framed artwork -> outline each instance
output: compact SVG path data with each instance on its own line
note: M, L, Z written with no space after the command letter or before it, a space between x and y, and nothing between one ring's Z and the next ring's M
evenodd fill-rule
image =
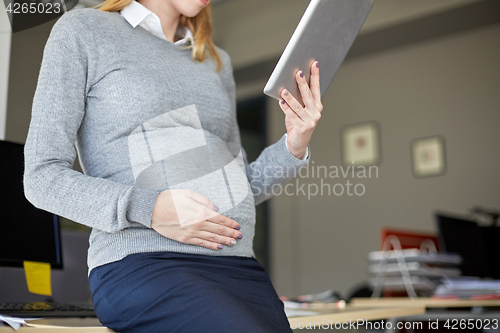
M345 126L341 131L342 159L342 163L345 165L361 166L376 165L380 163L380 140L379 127L376 122L366 122L368 123L363 123Z
M414 140L411 145L412 163L412 168L414 176L418 178L441 175L445 173L446 169L445 146L444 138L440 136L433 136Z

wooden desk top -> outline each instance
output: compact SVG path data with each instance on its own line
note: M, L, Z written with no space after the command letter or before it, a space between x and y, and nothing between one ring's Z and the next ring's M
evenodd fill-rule
M304 327L308 324L321 323L332 323L355 322L359 320L369 321L422 314L424 314L426 308L439 307L453 307L500 306L500 300L479 300L418 298L413 300L408 298L381 298L377 299L365 298L354 298L349 305L342 309L313 309L310 311L319 312L320 315L289 317L290 326ZM29 322L30 327L21 327L18 332L27 332L37 330L38 333L61 332L112 333L114 331L102 326L96 318L53 318L49 319L42 319ZM12 332L13 330L9 327L0 327L0 332Z
M500 306L500 300L481 300L459 299L450 299L420 298L412 299L404 297L396 297L392 298L355 298L348 304L353 307L391 307L414 306L423 306L427 308L463 307L489 307Z
M66 332L105 333L113 333L113 331L101 325L97 318L51 318L49 319L43 319L28 321L29 326L20 328L16 331L9 327L0 327L0 332L35 332L39 333Z
M355 322L359 320L367 321L422 314L425 314L425 307L421 305L414 306L394 307L387 306L385 307L380 306L364 307L347 306L342 309L315 309L310 311L322 313L320 315L291 317L289 319L291 326L304 327L309 323L332 323ZM25 332L36 331L39 333L77 332L96 333L111 333L114 331L102 326L96 318L52 318L50 319L42 319L33 321L29 321L30 327L22 327L16 332ZM0 327L0 332L14 332L10 327Z
M292 327L297 326L305 327L307 323L326 323L325 320L329 323L355 322L359 320L363 320L366 321L384 319L407 316L416 315L425 313L425 307L421 305L414 305L416 306L394 307L387 306L385 307L359 307L347 306L342 309L319 310L315 309L310 311L322 313L320 315L289 317L289 321Z

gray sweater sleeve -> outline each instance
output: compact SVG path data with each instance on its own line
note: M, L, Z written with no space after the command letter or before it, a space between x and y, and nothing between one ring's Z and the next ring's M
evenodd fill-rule
M308 164L310 159L310 148L307 158L303 160L298 159L290 153L285 143L286 135L284 134L277 142L265 148L256 160L252 163L248 163L244 149L241 147L247 176L254 196L254 200L256 205L272 197L273 195L273 186L281 185L285 183L295 176L300 169ZM233 103L233 123L230 141L231 142L241 146L241 141L236 116L236 92L233 72L230 59L225 51L218 49L219 54L223 60L223 63L230 65L224 67L221 72L221 78Z
M46 44L32 107L32 117L25 147L24 191L28 200L35 206L88 226L108 232L112 232L135 226L143 226L150 227L152 212L158 192L133 186L129 186L106 179L87 176L72 169L76 154L75 145L79 128L85 113L86 94L94 81L93 69L89 67L89 57L95 56L91 52L94 42L92 31L77 17L71 17L69 12L60 18L54 26ZM76 30L80 33L71 33Z

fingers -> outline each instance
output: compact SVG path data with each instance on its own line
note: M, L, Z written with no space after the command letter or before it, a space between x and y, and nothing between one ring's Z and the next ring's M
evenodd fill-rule
M189 227L198 231L194 236L200 239L207 241L211 243L218 242L218 244L223 244L231 246L235 245L237 240L242 239L243 235L238 231L242 228L237 222L225 216L218 214L218 215L207 220L192 225ZM210 248L219 249L221 248L214 248L213 244L209 244Z
M298 71L295 76L297 84L304 106L294 97L290 94L288 90L283 89L280 95L283 99L280 106L286 115L286 103L292 111L301 119L305 122L308 117L307 111L319 110L320 113L323 108L321 101L320 79L319 72L319 61L314 61L311 65L310 69L311 73L309 83L308 83L304 74L302 71Z
M315 106L314 105L314 101L313 96L308 83L304 74L303 71L298 71L295 75L296 81L305 107L310 109Z
M238 240L243 238L242 234L234 229L227 227L223 225L208 221L204 221L192 225L188 228L184 230L183 234L178 241L188 244L191 244L206 247L215 250L223 249L222 244L229 246L235 246Z
M215 250L219 250L223 249L223 245L222 244L218 242L214 242L209 240L200 238L182 236L177 240L183 243L192 245L201 246L210 249Z
M239 231L229 227L209 221L204 221L199 223L194 227L199 230L206 231L222 236L230 237L233 239L242 239L243 235Z
M304 107L297 101L287 89L283 89L281 93L281 96L286 103L295 114L301 119L302 119Z
M322 111L321 98L320 82L319 69L319 63L320 62L316 61L311 65L311 73L309 85L313 98L314 102L318 108Z
M236 239L229 237L218 235L211 232L195 230L192 236L192 242L196 245L205 246L205 247L209 246L209 248L216 249L220 249L220 245L234 246L236 243ZM199 244L200 241L202 241L204 245ZM198 244L195 243L198 242Z
M280 107L287 117L291 120L295 121L295 119L299 119L299 121L303 120L298 116L296 112L292 110L286 102L286 101L282 99L282 100L279 101Z
M219 214L216 215L216 216L209 218L206 219L207 221L230 228L230 229L239 230L241 229L241 226L235 221L223 215Z

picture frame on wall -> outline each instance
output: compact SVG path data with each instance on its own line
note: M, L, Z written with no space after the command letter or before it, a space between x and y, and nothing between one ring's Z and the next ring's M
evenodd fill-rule
M418 178L421 178L435 176L439 176L445 174L446 170L445 139L441 136L438 135L434 136L416 139L412 141L411 145L412 167L413 175Z
M374 121L345 126L341 131L342 164L348 166L367 166L378 165L380 162L380 131L378 123Z

